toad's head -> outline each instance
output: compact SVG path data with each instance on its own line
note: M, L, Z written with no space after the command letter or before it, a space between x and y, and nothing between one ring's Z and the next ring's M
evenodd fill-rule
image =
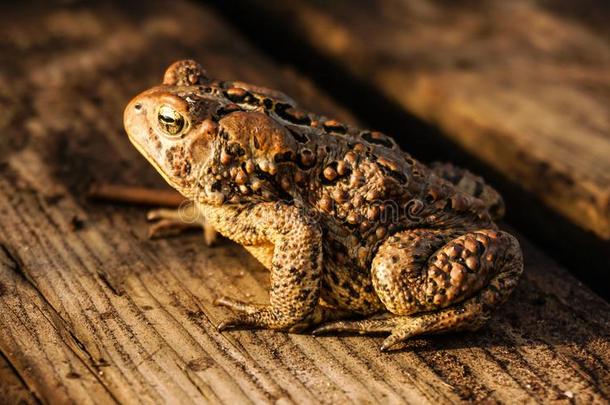
M175 188L188 198L194 198L201 169L213 159L214 144L218 134L218 125L214 117L223 106L218 97L214 94L217 90L203 68L196 61L184 60L175 63L168 68L164 76L163 83L136 96L127 106L124 112L124 125L130 140L171 186Z

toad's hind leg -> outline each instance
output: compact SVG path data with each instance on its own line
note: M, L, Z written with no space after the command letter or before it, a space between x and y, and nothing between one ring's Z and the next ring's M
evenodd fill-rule
M492 310L506 300L516 284L523 268L520 248L515 238L508 233L492 230L479 230L453 238L451 234L428 230L404 231L390 238L380 247L372 263L373 281L377 294L392 315L384 319L370 319L353 322L336 322L319 327L315 332L342 331L365 333L390 332L390 336L383 342L382 350L391 349L408 338L418 335L463 330L477 330L488 319ZM443 238L450 240L446 244L442 242Z

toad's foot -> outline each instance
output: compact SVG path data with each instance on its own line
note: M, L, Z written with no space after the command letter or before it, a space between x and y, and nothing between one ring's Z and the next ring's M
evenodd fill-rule
M236 312L220 323L217 328L221 331L242 328L276 328L281 323L276 321L268 322L269 313L272 309L269 305L249 303L223 296L214 301L215 305L223 306L231 309ZM329 307L322 305L318 305L313 312L305 317L297 323L293 324L286 328L278 328L284 329L292 333L299 333L326 322L342 319L353 316L353 312Z
M214 304L232 309L235 312L229 316L218 325L218 329L221 331L232 329L247 328L267 328L272 327L271 324L276 324L273 321L274 316L269 305L249 303L223 296L215 300Z
M481 304L471 299L462 304L436 312L427 314L407 316L391 315L383 319L367 319L356 321L341 321L324 324L313 331L314 336L329 333L357 333L361 335L390 333L390 334L383 342L380 348L381 352L401 349L405 341L415 336L420 335L448 332L447 321L455 322L459 318L464 322L462 328L451 328L451 330L476 330L484 324L488 317L481 309Z
M198 212L194 204L188 203L177 209L155 209L148 212L147 219L152 222L148 231L148 237L152 239L177 235L187 230L197 228L203 228L204 238L206 245L210 246L217 240L217 232L211 225L207 224L204 218Z
M260 304L248 303L240 300L234 299L224 296L223 296L214 300L214 305L226 307L231 309L237 312L243 312L241 313L251 314L256 312L262 309L266 305Z
M267 328L276 329L286 329L287 325L283 323L281 314L269 305L261 304L248 303L238 300L226 297L222 297L213 302L217 305L228 307L235 312L229 316L218 325L218 330L223 331L233 329Z
M378 319L350 320L327 323L313 330L312 334L316 336L328 333L357 333L362 335L373 334L390 333L397 327L397 317L392 318Z

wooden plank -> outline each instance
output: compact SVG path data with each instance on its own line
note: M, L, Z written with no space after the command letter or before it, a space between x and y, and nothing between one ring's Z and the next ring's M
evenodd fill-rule
M83 198L92 180L161 187L161 179L130 145L122 130L121 111L130 96L159 81L162 71L171 61L189 56L200 60L214 76L237 78L281 89L301 100L305 106L345 120L354 120L306 81L286 69L278 68L253 50L206 8L175 1L169 14L166 3L154 1L127 7L85 3L62 9L6 12L12 18L1 25L0 87L6 114L0 125L0 229L3 242L26 279L16 292L32 301L44 299L38 310L57 327L63 342L89 370L99 370L97 380L118 402L321 402L325 403L380 402L449 403L463 401L535 402L574 399L580 403L607 401L610 396L610 307L524 240L526 273L513 298L482 332L414 339L402 353L379 353L380 337L292 335L270 331L217 332L215 326L227 313L211 304L219 294L263 302L267 297L268 273L240 247L224 240L217 248L206 248L199 233L161 241L147 241L144 209L95 203ZM26 379L30 372L23 364L11 361L17 373L47 402L60 402L60 388L44 379L36 384ZM19 346L35 345L31 340L9 340L6 327L0 330L0 350L10 360ZM43 369L44 356L30 357L35 370ZM41 322L27 324L37 334L47 325ZM3 317L9 306L0 300L0 312ZM58 374L65 362L54 366Z
M244 12L242 4L222 4L236 14L254 11L258 18L273 15L279 29L289 30L298 40L329 58L334 65L377 89L415 116L439 128L455 143L537 197L553 210L606 241L610 240L610 123L606 101L610 92L610 44L603 24L590 24L594 16L609 15L603 2L572 3L527 0L511 1L456 2L416 0L348 1L317 2L272 0L265 1L251 0L252 6ZM407 145L413 133L393 133Z
M77 403L87 404L115 402L107 388L102 385L98 378L99 369L89 368L83 359L74 353L79 351L78 344L63 325L63 322L52 309L22 275L19 263L4 246L0 245L0 325L0 348L14 369L19 370L19 378L31 389L35 396L23 389L7 389L8 393L20 397L29 402L34 402L35 398L52 399L59 403ZM9 381L8 387L17 386L16 381Z
M4 403L11 404L18 404L29 405L38 403L35 397L22 380L15 370L4 356L0 352L0 397Z

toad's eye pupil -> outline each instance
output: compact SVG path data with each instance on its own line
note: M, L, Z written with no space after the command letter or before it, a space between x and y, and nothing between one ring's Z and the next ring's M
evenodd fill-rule
M185 121L182 115L171 107L164 105L159 109L158 116L158 121L160 126L163 131L170 135L175 135L181 132L185 125Z

